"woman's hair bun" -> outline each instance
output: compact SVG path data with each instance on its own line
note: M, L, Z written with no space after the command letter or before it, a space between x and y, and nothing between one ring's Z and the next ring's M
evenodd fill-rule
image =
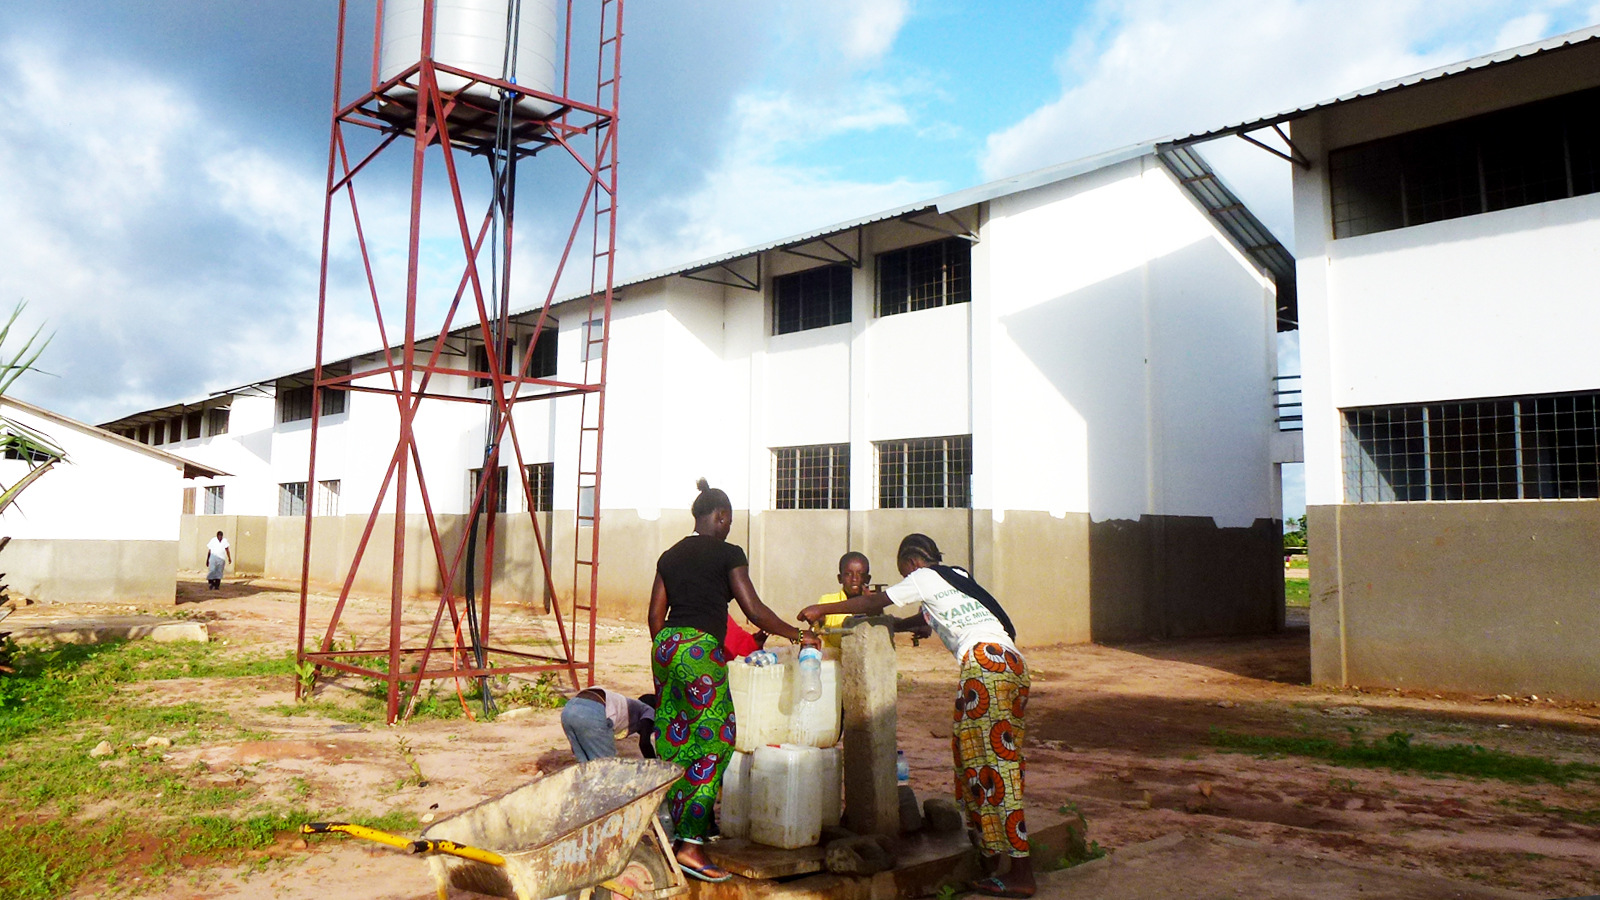
M710 486L707 479L704 476L697 479L696 485L698 490L703 492L709 490Z

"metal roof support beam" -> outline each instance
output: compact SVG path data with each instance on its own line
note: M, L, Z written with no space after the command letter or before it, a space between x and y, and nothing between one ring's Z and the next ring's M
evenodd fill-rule
M952 237L960 238L973 243L979 242L979 237L975 226L969 226L953 213L935 213L956 223L960 230L953 230L922 222L916 221L916 216L926 214L924 210L907 216L902 219L906 224Z
M1271 146L1245 132L1238 132L1237 137L1260 148L1305 170L1309 170L1311 166L1310 160L1290 139L1282 129L1280 124L1275 123L1270 126L1289 149L1288 153Z
M789 246L777 248L782 252L800 257L832 264L848 263L854 268L861 268L863 256L863 243L862 228L858 226L854 231L856 238L856 251L854 256L832 242L833 235L821 237ZM838 257L827 257L804 252L793 248L810 245L815 243L823 244L835 253Z
M738 288L760 293L762 274L762 256L758 252L754 257L756 265L754 280L732 268L730 264L732 260L694 271L679 273L680 277L728 287ZM732 281L718 279L702 276L699 272L708 272L713 270L720 270L728 275Z

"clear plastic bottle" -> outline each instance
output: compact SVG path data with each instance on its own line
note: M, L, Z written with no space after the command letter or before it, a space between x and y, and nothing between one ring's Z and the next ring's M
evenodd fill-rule
M746 656L745 659L746 664L755 667L763 667L774 665L778 662L778 658L776 654L771 651L765 650L758 650Z
M798 657L798 675L796 687L801 699L806 702L814 702L822 697L821 670L822 655L820 649L815 647L801 647Z
M901 785L905 785L909 784L909 765L903 750L897 750L897 758L896 769L897 783Z

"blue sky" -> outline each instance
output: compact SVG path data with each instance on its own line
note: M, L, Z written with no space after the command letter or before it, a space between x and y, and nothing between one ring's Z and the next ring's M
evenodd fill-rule
M1196 130L1325 98L1374 82L1600 21L1597 0L1113 0L1003 3L951 0L629 0L625 68L621 270L643 272L1154 137ZM329 0L64 0L0 4L0 234L0 302L29 301L28 317L57 333L43 363L54 376L29 376L14 388L18 395L88 421L101 421L305 365L311 354L335 7ZM1202 151L1291 247L1287 170L1264 153L1230 140ZM347 353L375 346L351 283L339 283L329 342ZM362 197L375 228L404 216L404 194L379 186ZM560 232L559 215L533 212L524 200L526 231L533 239ZM370 3L352 0L353 32L370 28ZM520 270L535 274L549 259L533 249Z

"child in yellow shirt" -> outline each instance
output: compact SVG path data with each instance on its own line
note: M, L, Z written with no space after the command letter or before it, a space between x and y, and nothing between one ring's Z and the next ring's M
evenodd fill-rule
M844 554L839 561L838 581L841 586L841 590L822 596L817 602L818 606L838 603L863 595L871 581L870 564L867 555L857 551L851 551ZM841 627L851 613L825 615L822 621L823 626L827 628ZM840 635L823 635L823 645L837 649L840 645Z

